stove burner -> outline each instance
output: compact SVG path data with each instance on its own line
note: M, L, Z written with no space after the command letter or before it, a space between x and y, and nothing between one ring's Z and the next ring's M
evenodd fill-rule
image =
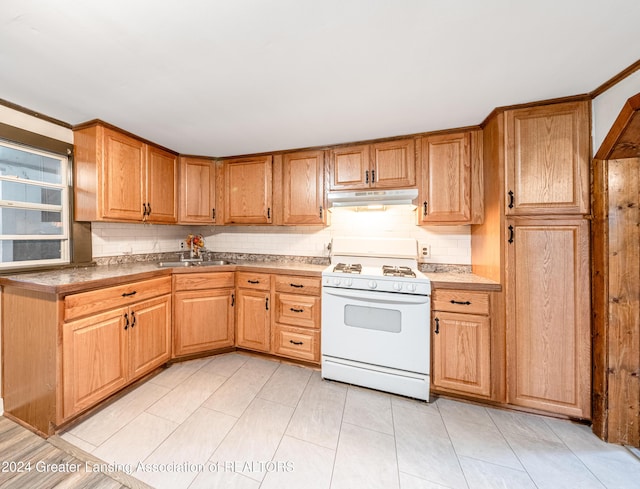
M334 267L333 271L336 272L347 273L360 274L362 270L362 265L360 264L349 264L339 263Z
M407 277L411 277L415 278L416 276L415 272L409 267L403 266L393 266L383 265L382 270L384 276Z

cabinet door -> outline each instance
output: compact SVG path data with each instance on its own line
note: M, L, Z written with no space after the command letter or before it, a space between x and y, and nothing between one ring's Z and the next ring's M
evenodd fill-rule
M507 111L505 124L506 138L506 205L505 209L507 214L585 214L589 212L589 162L590 158L589 107L588 102L575 102Z
M330 190L343 190L368 188L370 184L370 174L369 170L370 162L370 149L369 145L359 145L334 149L330 152L329 175L329 182Z
M104 127L102 174L103 174L103 182L97 182L102 185L102 217L109 219L141 221L143 216L143 205L146 201L146 164L145 145L140 141Z
M225 206L224 219L226 224L267 224L272 222L272 156L251 158L228 160L224 162L224 186L225 190L224 197Z
M152 146L147 146L147 186L148 192L146 201L148 212L147 220L151 222L170 223L177 223L177 196L178 168L177 157L173 154Z
M432 380L434 387L482 396L489 397L491 392L490 379L490 324L488 316L434 311L434 326L432 338L433 344L433 361Z
M471 168L470 133L466 133L426 137L422 139L422 150L421 167L422 171L421 194L419 214L421 224L436 223L454 223L463 224L470 223L471 217Z
M287 225L298 224L323 224L325 220L324 191L324 151L310 151L306 152L284 154L283 160L283 223Z
M180 157L179 214L179 223L211 224L216 223L215 162L211 160L187 157Z
M98 402L125 385L128 378L127 347L124 315L128 309L122 308L63 324L62 342L63 415L65 419Z
M178 292L175 293L174 310L174 356L178 356L208 351L226 347L234 346L234 307L235 297L233 288L216 289Z
M171 295L166 295L130 306L129 313L129 329L130 379L138 377L161 365L170 359L171 347L170 341L171 333Z
M389 141L371 145L371 152L370 177L371 185L377 188L416 187L415 162L415 143L413 139L402 139L404 140Z
M262 351L270 351L270 319L271 315L270 292L251 289L237 289L237 346Z
M590 418L590 387L591 353L588 221L579 218L558 220L522 218L507 220L507 256L507 337L508 401L513 404L583 418Z

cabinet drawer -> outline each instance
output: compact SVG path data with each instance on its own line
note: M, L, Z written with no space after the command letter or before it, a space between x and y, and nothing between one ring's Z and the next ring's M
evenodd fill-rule
M295 326L319 329L320 325L320 298L303 295L276 293L276 322Z
M312 362L319 362L320 358L320 332L315 330L311 330L276 324L275 327L273 343L274 352L279 355L300 359Z
M147 299L166 294L171 294L171 276L164 277L136 282L85 292L70 295L65 298L65 310L64 317L66 321L102 311L124 306Z
M489 315L489 294L485 292L459 291L451 290L434 290L432 297L432 309L435 311L446 311L473 314Z
M234 287L234 272L210 272L208 273L191 273L174 275L174 286L176 291L185 290L197 290L217 288L227 288Z
M270 275L264 273L236 272L236 286L243 288L249 288L263 290L270 290Z
M285 276L277 275L275 278L275 288L276 292L280 292L302 294L316 295L319 296L321 291L321 279L314 277L290 276Z

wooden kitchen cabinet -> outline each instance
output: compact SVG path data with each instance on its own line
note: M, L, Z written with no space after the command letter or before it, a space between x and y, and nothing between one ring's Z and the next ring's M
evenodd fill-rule
M505 198L507 215L589 214L590 205L589 198L590 126L589 101L581 101L505 111L505 134L506 148L505 155L506 173Z
M142 141L103 123L97 121L74 130L75 159L74 164L74 179L75 219L79 221L111 221L169 223L177 223L177 193L178 173L177 156L173 153Z
M173 356L176 357L215 350L234 346L234 337L235 322L234 317L235 303L234 272L213 272L209 273L193 273L174 275L173 279L174 287Z
M272 199L272 155L232 159L224 160L223 165L224 195L224 224L270 224L273 218Z
M236 319L236 343L238 347L265 352L269 352L271 348L271 312L272 308L271 293L271 279L269 274L244 272L236 272L236 296L237 300Z
M282 172L282 225L310 225L317 224L321 225L326 223L326 206L324 200L324 151L307 151L303 152L289 153L283 155Z
M458 225L463 224L476 224L483 221L482 162L482 131L466 131L461 133L427 136L419 140L420 152L419 173L421 174L419 190L420 190L418 214L418 223L423 225L432 224Z
M65 322L62 327L62 375L63 395L62 418L67 419L94 405L122 387L156 368L169 360L171 351L171 277L159 278L70 295L65 302Z
M434 290L432 298L433 319L432 336L432 368L431 377L434 390L442 392L449 392L483 398L491 398L491 331L489 294L485 292L448 290Z
M580 418L590 418L591 348L589 268L589 222L577 216L556 219L516 218L506 220L508 248L506 325L507 329L507 361L512 375L508 376L508 403L543 410Z
M180 172L179 199L179 222L187 224L216 224L216 209L216 165L215 161L203 158L181 157L179 163Z
M410 138L370 144L335 148L330 151L329 166L329 184L330 190L354 190L372 188L393 188L416 187L415 140Z
M321 283L320 278L280 275L276 275L274 279L275 285L275 303L272 346L274 354L315 363L320 363L320 327L321 301L320 297Z

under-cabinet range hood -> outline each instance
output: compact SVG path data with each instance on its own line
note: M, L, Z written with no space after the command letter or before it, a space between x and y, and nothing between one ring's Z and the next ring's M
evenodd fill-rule
M373 190L351 191L336 191L328 192L327 197L329 207L362 207L377 206L400 205L415 205L413 201L418 197L418 189L396 189L394 190Z

